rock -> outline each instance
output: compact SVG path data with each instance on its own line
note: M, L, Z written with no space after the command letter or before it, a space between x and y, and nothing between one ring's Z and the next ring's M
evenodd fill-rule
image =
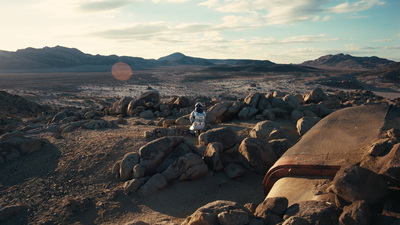
M304 113L301 111L295 109L295 110L292 111L291 116L292 121L296 121L296 122L303 117L304 117Z
M249 134L250 137L255 138L265 139L266 141L270 135L270 133L275 129L280 127L273 121L265 120L267 121L258 122L252 129Z
M133 193L135 192L148 181L148 178L146 177L142 177L144 178L132 179L130 180L125 182L124 185L124 192L127 194Z
M224 114L232 104L231 102L222 102L216 104L209 109L206 114L211 117L217 119L214 121L219 122L227 121L227 119L223 117Z
M153 110L143 110L145 111L141 112L139 116L142 118L147 119L153 118L154 116L153 112L151 111Z
M222 144L224 150L227 149L231 148L236 145L237 141L237 137L235 132L231 129L228 127L223 127L219 128L213 129L201 134L200 135L198 139L200 145L207 145L210 143L214 142L218 142Z
M120 176L120 169L121 161L117 161L113 166L111 172L112 170L112 175L113 175L117 178L121 177Z
M229 165L224 168L224 172L229 176L227 177L233 178L237 178L242 176L245 175L246 171L246 169L242 166L238 164L234 163L230 163Z
M175 123L178 125L191 125L190 121L188 116L181 116L183 117L178 117L180 118L176 119Z
M267 120L271 120L269 121L275 120L275 117L276 119L274 112L273 114L272 110L265 110L261 115Z
M25 209L25 207L20 205L9 205L11 206L6 206L0 209L0 221L4 221L11 217L12 216L19 213L23 210Z
M243 210L237 209L233 209L235 210L226 211L218 214L218 220L220 225L244 225L249 223L249 213Z
M97 116L97 113L95 111L91 110L92 111L89 111L84 114L84 118L89 120L92 119ZM70 116L69 118L71 118Z
M287 210L283 217L284 221L293 216L302 218L307 220L311 224L337 225L340 214L340 210L335 206L324 201L316 201L310 200L312 201L304 201L291 205Z
M286 211L288 207L288 199L284 197L274 197L272 198L266 198L256 209L254 214L255 216L263 218L267 216L267 213L271 213L279 216L282 217Z
M353 165L345 165L347 166L342 166L335 176L333 182L333 191L338 195L345 200L349 202L354 202L360 200L365 200L367 204L372 205L377 203L381 201L384 197L387 189L387 185L385 180L379 175L368 169L359 166Z
M182 97L178 97L174 102L173 105L174 105L179 108L184 108L189 106L190 105L190 101L188 97L180 96Z
M167 179L163 176L160 174L155 174L143 185L139 188L138 193L143 196L147 196L151 195L164 188L167 186Z
M221 143L217 142L213 142L208 144L205 152L203 158L204 162L207 164L210 169L215 171L219 171L223 169L222 156L223 158L223 147Z
M267 141L262 139L254 138L245 138L242 142L239 147L239 153L243 156L250 167L252 169L259 173L263 174L267 172L270 167L274 164L277 159L275 154L273 150Z
M58 123L67 117L67 113L66 111L62 111L55 115L51 121L51 123Z
M318 87L316 88L305 96L304 101L306 104L313 103L317 103L319 102L327 99L327 97L323 90L320 88Z
M13 139L20 138L24 138L23 132L22 134L20 131L15 131L11 133L7 133L0 136L0 142L5 142Z
M284 103L284 100L280 97L275 97L271 99L271 107L274 108L282 107Z
M301 104L301 100L300 102L299 98L294 95L287 95L282 99L286 102L291 102L293 104L294 108L296 108L300 106Z
M224 118L227 120L230 120L238 117L238 114L240 111L245 105L245 103L241 101L235 101L237 102L233 102L229 108L224 112L223 117Z
M167 169L167 168L181 157L182 157L189 153L197 153L194 151L192 151L191 147L190 147L184 142L176 146L163 160L157 167L156 169L156 173L161 173Z
M271 108L270 102L268 100L264 95L261 95L260 97L256 108L260 111L258 112L262 112L266 110Z
M273 129L270 133L269 138L268 136L268 140L281 139L282 139L286 138L286 134L280 129Z
M258 109L253 107L247 107L249 106L245 107L238 113L238 116L241 121L242 120L250 120L258 113Z
M125 181L128 180L132 179L132 174L134 166L139 163L139 154L135 152L125 154L122 160L120 166L120 178Z
M154 172L157 167L172 150L181 143L184 142L184 137L164 137L157 139L148 143L140 148L139 151L140 159L140 163L141 167L145 169L145 173L150 174L154 173Z
M204 164L204 162L199 155L196 154L192 152L180 157L173 163L164 171L163 170L162 175L169 181L179 178L183 173L193 166L196 165Z
M198 209L190 216L186 218L182 225L197 225L195 224L212 225L219 224L218 215L225 212L229 212L233 210L242 210L247 213L247 209L239 204L235 202L229 201L225 201L219 200L221 201L216 201L209 203Z
M143 100L147 103L150 102L154 105L158 104L160 101L160 95L158 91L152 90L154 91L150 91L146 92L139 96L138 100Z
M329 99L320 101L322 102L317 103L323 107L330 109L339 109L341 108L341 104L340 100L339 100L336 98L331 98Z
M132 177L137 178L141 178L145 176L147 171L145 167L139 164L138 164L134 166L132 173Z
M180 181L191 180L199 178L205 176L208 172L208 168L206 164L197 164L199 165L195 165L186 170L179 178Z
M19 150L22 155L25 155L33 152L38 150L42 148L42 143L39 139L27 138L23 138L19 144L20 148Z
M245 103L250 106L254 108L257 108L259 100L262 95L259 93L255 93L253 94L249 94L244 100Z
M392 139L396 139L396 138L400 137L400 129L396 128L393 128L387 131L387 136Z
M289 218L281 225L312 225L308 222L309 221L305 219L300 217L293 216Z
M309 130L316 124L320 121L320 119L315 117L306 117L306 116L298 120L296 125L298 133L301 137L303 135Z
M286 138L282 138L284 139L276 139L269 141L268 142L272 148L278 158L280 158L291 146L292 148L292 143Z
M271 109L271 112L274 113L275 117L279 118L283 118L287 116L288 115L288 111L285 109L281 107L279 107Z
M345 225L369 225L372 215L370 210L367 204L363 201L356 201L350 205L343 208L343 212L339 218L340 224Z
M123 115L127 114L127 110L128 106L133 99L134 98L128 97L124 97L119 100L113 103L113 104L110 109L110 114L115 115Z
M387 155L385 160L385 164L381 167L379 174L381 174L388 178L393 182L399 184L400 184L400 143L397 144L393 146L393 147Z
M379 156L386 152L391 146L389 143L390 139L381 139L372 145L368 153L372 156Z

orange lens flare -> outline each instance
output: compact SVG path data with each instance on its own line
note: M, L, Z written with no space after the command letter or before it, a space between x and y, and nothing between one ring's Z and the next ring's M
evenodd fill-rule
M132 71L131 67L127 64L122 62L117 62L119 63L115 63L112 68L112 74L114 78L120 81L125 81L129 80L132 75Z

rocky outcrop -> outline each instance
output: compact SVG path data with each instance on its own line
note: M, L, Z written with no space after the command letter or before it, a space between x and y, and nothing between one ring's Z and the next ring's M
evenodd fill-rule
M247 138L242 141L239 147L239 152L243 157L246 163L249 167L249 169L254 170L255 172L263 174L267 172L270 167L274 164L277 158L273 150L267 141L262 139L254 138Z
M207 145L210 143L214 142L218 142L222 144L223 148L223 149L227 149L231 148L236 145L237 141L237 136L235 132L233 132L233 130L228 127L223 127L219 128L213 129L201 134L198 139L200 144L203 145Z
M21 132L17 131L11 133L3 134L5 135L0 136L0 163L5 161L12 160L39 150L51 143L46 139L40 138L40 139L28 137L24 136Z
M298 217L307 220L311 224L337 225L340 214L340 210L335 206L324 201L303 201L290 206L285 213L282 219L286 220L292 217Z
M353 202L363 200L369 205L375 204L381 201L384 197L386 193L387 189L387 184L383 177L379 175L368 169L359 166L353 165L342 166L342 167L337 173L333 181L333 191L338 195L345 200L349 202Z
M251 215L249 211L243 206L235 202L227 201L216 201L205 205L197 210L182 223L182 225L192 225L197 224L212 225L216 224L227 225L244 225L249 223L251 219Z

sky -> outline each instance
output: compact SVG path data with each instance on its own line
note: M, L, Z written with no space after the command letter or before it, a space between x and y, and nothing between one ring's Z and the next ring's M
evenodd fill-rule
M357 56L376 56L400 62L400 0L394 0L180 0L69 0L65 1L55 0L0 0L0 50L13 51L29 47L38 48L60 46L79 49L83 52L92 54L142 57L148 59L156 59L179 51L188 56L216 59L250 59L269 60L276 63L299 63L325 55L342 53Z

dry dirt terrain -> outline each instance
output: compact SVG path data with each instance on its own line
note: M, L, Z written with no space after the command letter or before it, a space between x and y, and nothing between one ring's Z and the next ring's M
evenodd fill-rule
M197 209L207 203L217 200L229 200L241 203L261 203L265 198L262 188L263 174L248 172L243 177L231 179L223 172L210 172L204 177L190 181L175 181L153 195L145 197L136 194L124 194L123 182L111 174L111 169L116 161L121 159L126 153L135 151L156 137L143 138L144 132L158 128L147 120L133 117L126 117L127 124L119 124L118 128L91 130L80 129L58 136L51 132L27 132L25 136L48 139L49 143L43 148L35 152L0 164L0 208L10 205L20 205L24 208L5 220L3 224L128 224L140 221L150 224L179 224ZM123 82L115 80L110 73L91 73L79 74L75 73L37 74L9 73L0 74L0 89L43 105L48 105L52 114L67 108L80 108L99 107L103 105L110 105L119 98L125 96L137 97L148 90L158 90L164 100L173 96L206 97L221 100L234 100L245 97L250 93L265 93L272 90L277 90L289 93L305 93L320 85L314 82L326 76L313 74L207 74L200 72L202 68L182 68L176 69L166 68L157 70L135 71L130 80ZM231 126L242 139L258 121L235 121L213 125L209 128ZM391 92L385 94L392 97L399 97L399 92L391 86ZM185 136L197 145L197 137ZM115 117L104 117L108 120L118 119ZM324 87L328 91L334 88Z

